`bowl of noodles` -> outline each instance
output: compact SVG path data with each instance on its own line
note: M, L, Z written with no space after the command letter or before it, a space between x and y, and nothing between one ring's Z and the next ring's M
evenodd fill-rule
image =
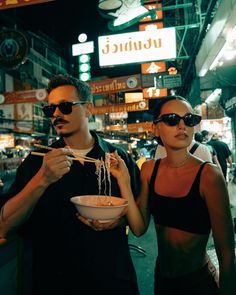
M73 197L70 199L71 201L75 206L80 215L89 219L94 220L98 220L101 222L107 222L112 220L113 219L119 218L119 217L124 209L128 205L128 201L122 198L114 197L115 196L93 195L84 195L82 196L77 196Z

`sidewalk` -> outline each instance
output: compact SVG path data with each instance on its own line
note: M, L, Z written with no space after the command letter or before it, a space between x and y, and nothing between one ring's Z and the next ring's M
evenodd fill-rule
M151 221L149 228L145 235L139 238L134 237L130 230L129 235L129 243L142 247L147 252L145 257L143 254L131 249L132 258L136 269L140 291L140 295L153 295L153 283L154 269L157 252L156 236L153 221ZM236 185L232 183L229 183L228 187L230 199L230 202L233 207L231 209L232 217L236 217ZM218 263L216 255L212 238L210 237L208 245L208 253L212 260L218 269ZM236 241L236 234L235 239ZM236 250L236 243L235 248Z

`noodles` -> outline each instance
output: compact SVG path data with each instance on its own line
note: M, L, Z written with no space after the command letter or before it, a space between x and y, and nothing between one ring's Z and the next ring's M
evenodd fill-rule
M103 158L99 159L95 159L85 156L88 152L88 150L77 150L69 148L72 153L75 157L79 157L81 158L81 162L83 165L83 159L84 157L84 161L88 161L94 163L96 167L95 174L97 175L98 189L98 195L112 196L111 195L111 183L110 166L111 154L109 153L105 153L105 161ZM102 192L102 183L104 186L104 192ZM109 200L108 204L112 205L110 200ZM108 188L107 186L108 183Z
M110 155L109 153L105 153L105 162L102 158L95 163L96 167L96 171L95 174L96 174L98 179L98 183L99 195L101 195L102 183L104 183L104 195L107 195L107 182L108 184L108 195L111 196L111 186L110 167ZM102 180L102 176L103 174L103 178Z

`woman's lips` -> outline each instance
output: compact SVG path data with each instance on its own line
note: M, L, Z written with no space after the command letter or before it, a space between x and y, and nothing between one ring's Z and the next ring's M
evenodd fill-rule
M184 140L185 139L189 136L188 135L184 133L179 133L181 134L177 134L175 137L175 138Z

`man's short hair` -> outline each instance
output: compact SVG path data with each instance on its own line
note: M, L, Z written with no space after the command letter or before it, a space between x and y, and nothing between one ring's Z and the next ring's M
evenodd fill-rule
M48 95L54 89L61 86L70 85L75 87L78 93L80 100L83 101L92 102L93 97L91 87L85 82L77 79L69 75L60 74L52 77L48 84L47 91Z

